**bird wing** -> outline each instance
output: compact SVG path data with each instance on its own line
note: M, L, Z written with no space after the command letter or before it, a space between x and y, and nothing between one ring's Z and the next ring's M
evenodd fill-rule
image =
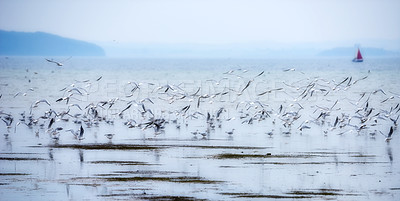
M35 102L36 107L38 104L43 102L44 103L49 104L47 105L51 106L49 102L47 100L44 99L40 100L39 100Z
M55 118L52 118L49 123L48 128L48 129L51 128L51 127L53 124L55 120L53 119Z
M82 138L84 133L84 130L81 124L80 131L79 138Z
M246 89L248 88L251 82L251 79L247 84L241 91L241 93Z
M392 138L391 137L393 133L393 127L391 127L388 135L388 138Z

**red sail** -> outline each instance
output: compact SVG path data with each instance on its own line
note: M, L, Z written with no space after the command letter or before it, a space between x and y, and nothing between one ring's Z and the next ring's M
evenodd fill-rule
M358 48L357 59L359 60L363 59L363 58L359 49Z

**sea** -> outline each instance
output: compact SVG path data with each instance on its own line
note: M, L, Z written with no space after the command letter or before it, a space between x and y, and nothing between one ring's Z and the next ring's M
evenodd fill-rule
M397 127L400 111L400 58L371 58L359 63L351 62L351 58L273 59L159 59L70 57L4 57L0 58L0 167L0 200L372 200L400 200L400 139ZM63 64L59 66L45 59L52 59Z

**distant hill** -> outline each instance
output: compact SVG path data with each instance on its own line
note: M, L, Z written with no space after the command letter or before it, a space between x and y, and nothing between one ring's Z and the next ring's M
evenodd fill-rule
M353 47L337 47L339 48L328 49L330 50L325 50L319 53L318 56L322 56L331 57L333 56L338 57L354 57L356 53L356 49ZM375 48L368 47L364 48L360 48L361 52L364 57L382 57L389 56L387 57L394 56L399 56L399 52L395 52L386 50L381 48Z
M105 52L101 47L89 42L66 38L55 35L42 32L38 32L30 33L24 32L4 31L0 30L0 55L29 56L105 56Z

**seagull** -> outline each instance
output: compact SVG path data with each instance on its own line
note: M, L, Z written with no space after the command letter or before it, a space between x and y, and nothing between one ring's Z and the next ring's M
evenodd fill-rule
M213 82L217 85L221 85L220 84L223 80L227 80L229 78L225 77L224 77L218 81L214 79L205 80L208 82Z
M311 129L311 127L306 125L302 125L297 128L301 131L303 131L303 129Z
M74 129L65 130L65 132L66 132L70 131L75 137L75 138L79 140L83 140L84 138L83 136L84 130L82 126L82 124L80 128L80 129L76 131L72 130Z
M77 139L79 129L78 131L74 131L73 129L67 129L69 130L65 130L65 132L71 132Z
M109 133L108 133L103 136L107 137L110 141L112 139L115 134Z
M400 114L399 117L398 115L396 119L390 118L389 118L394 124L396 130L398 124L397 121L399 120Z
M231 71L228 71L222 74L231 74L235 71L233 70L229 70Z
M74 107L74 106L78 108L78 109L82 111L82 108L77 104L71 104L68 106L68 110L70 107Z
M196 131L192 132L191 133L195 136L200 133L199 132L197 129Z
M272 137L274 130L273 128L272 131L265 133L268 135L270 136L268 137Z
M295 71L297 69L293 68L289 68L289 69L282 70L285 72L291 71Z
M273 92L274 91L278 91L284 89L282 88L277 88L275 89L267 90L267 91L257 94L257 96L261 96L266 94L269 93Z
M232 135L233 134L235 129L230 130L232 131L226 131L227 134Z
M75 87L76 88L73 88L66 91L72 94L73 91L76 91L79 95L83 95L83 94L79 89ZM86 94L87 96L88 94L85 90Z
M31 88L29 89L25 92L18 92L12 97L16 98L18 95L22 94L22 96L26 96L29 91L35 91L33 90L35 89ZM0 97L1 99L1 95Z
M199 96L197 103L197 108L199 108L200 104L201 98L207 98L211 97L207 94L203 94L205 95Z
M382 94L386 95L385 91L382 89L377 89L379 90L375 90L375 91L371 93L374 94L375 94L379 92L384 93Z
M204 132L200 132L200 133L203 137L204 139L208 134L208 132L206 131Z
M65 65L61 62L59 62L52 59L48 59L46 58L45 60L51 63L55 63L56 65L61 67L61 66ZM72 58L72 56L70 56L70 57L63 61L64 62Z
M2 119L2 120L6 125L8 129L11 128L11 125L14 119L13 118L11 115L7 115L9 116L6 116L0 119Z
M154 104L154 102L149 98L145 98L143 99L138 102L143 103L146 101L146 100L151 103Z
M133 103L130 104L124 109L120 112L119 113L115 113L121 118L123 118L123 112L124 112L130 108L132 104Z

